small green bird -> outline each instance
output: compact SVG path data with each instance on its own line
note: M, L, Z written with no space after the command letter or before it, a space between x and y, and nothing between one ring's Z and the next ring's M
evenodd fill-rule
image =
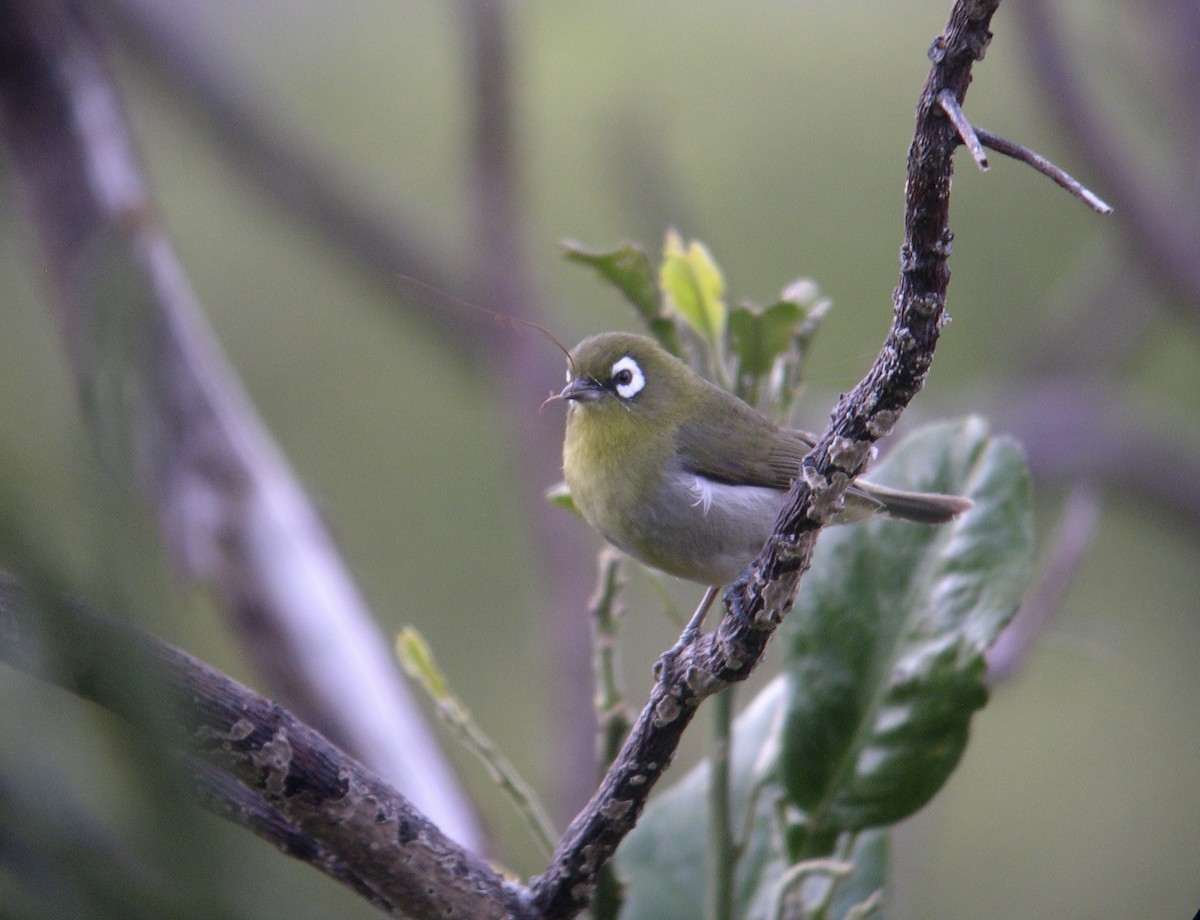
M569 401L563 457L565 478L576 508L610 543L641 562L675 576L714 587L730 582L752 560L769 536L789 485L815 440L809 433L779 427L746 403L707 381L647 337L624 333L604 333L585 339L572 351L567 385L556 397ZM972 506L970 499L942 494L902 492L860 481L851 487L837 522L855 522L877 514L928 524L945 523Z

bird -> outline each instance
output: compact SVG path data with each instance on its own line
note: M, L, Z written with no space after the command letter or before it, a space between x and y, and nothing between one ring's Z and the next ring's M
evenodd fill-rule
M817 440L807 432L778 426L743 400L710 382L649 338L631 333L606 332L583 339L568 355L567 385L552 398L568 402L563 449L563 473L574 507L611 545L649 567L707 586L709 603L719 587L733 580L766 543L801 460ZM878 515L925 524L947 523L971 507L970 499L953 495L899 491L858 479L850 488L835 523L851 523Z

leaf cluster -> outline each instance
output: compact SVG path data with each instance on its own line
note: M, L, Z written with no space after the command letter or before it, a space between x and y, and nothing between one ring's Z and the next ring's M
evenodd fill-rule
M592 268L622 294L661 346L676 356L689 360L699 371L778 420L783 422L800 394L805 358L821 322L831 305L811 278L800 278L786 287L775 301L763 307L746 300L731 308L727 305L725 276L706 246L700 240L687 242L673 229L666 234L661 262L656 273L644 249L628 242L608 251L593 251L573 242L565 244L567 258Z

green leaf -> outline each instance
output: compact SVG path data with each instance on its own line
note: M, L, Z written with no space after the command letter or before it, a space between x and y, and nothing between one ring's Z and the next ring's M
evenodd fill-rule
M743 305L731 311L729 318L729 330L733 352L738 359L740 372L762 377L770 371L775 359L787 350L796 331L805 316L804 307L793 301L779 301L762 310L749 305Z
M809 839L824 840L841 830L867 828L897 821L926 804L956 766L966 742L971 715L987 701L983 652L1010 619L1029 580L1033 545L1029 480L1019 448L1007 440L990 436L982 419L928 428L904 442L870 478L900 488L967 494L976 505L953 523L934 528L881 519L862 526L835 528L823 537L794 609L780 630L789 691L783 730L782 778L791 802L807 814Z
M704 916L707 884L708 802L709 765L704 762L651 802L616 854L617 872L626 885L626 898L621 920L690 920ZM731 756L732 807L735 827L743 826L753 786L764 779L759 757L771 736L778 734L784 689L783 678L777 678L764 688L735 722ZM739 916L748 916L744 907L782 873L783 863L772 835L770 813L759 816L747 851L739 865L736 894ZM762 796L758 808L768 812Z
M652 801L615 856L618 874L626 885L622 920L692 920L705 915L707 891L708 800L709 766L705 761ZM780 881L788 862L782 849L783 837L776 825L776 804L784 793L774 778L785 691L785 680L781 676L766 686L735 721L731 759L731 779L734 828L746 826L747 809L754 805L755 815L736 874L735 915L746 920L767 920ZM881 832L861 835L850 855L856 871L837 885L832 904L852 906L882 886L886 871L885 834ZM753 789L761 787L756 798Z
M569 487L564 480L551 487L545 493L545 498L550 504L567 510L581 517L582 516L574 502Z
M665 310L661 295L646 253L639 247L626 242L613 250L602 252L590 250L572 241L564 241L567 259L591 267L620 291L647 325L651 333L665 349L678 356L681 350L677 329Z
M676 231L670 230L667 235L659 278L666 304L676 312L713 348L714 354L719 354L727 316L727 309L723 299L725 285L721 272L706 247L698 241L693 241L685 247L684 242Z
M805 311L800 304L790 301L778 301L764 310L745 303L729 313L728 327L731 350L736 360L735 387L738 395L752 404L757 403L761 380L770 374L777 359L790 348L797 329L805 318Z

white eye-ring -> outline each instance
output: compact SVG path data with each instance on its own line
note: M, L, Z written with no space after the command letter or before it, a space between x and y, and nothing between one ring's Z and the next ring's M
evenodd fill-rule
M645 382L645 377L637 363L631 356L624 356L612 365L611 376L617 395L623 399L628 400L632 398L644 388Z

